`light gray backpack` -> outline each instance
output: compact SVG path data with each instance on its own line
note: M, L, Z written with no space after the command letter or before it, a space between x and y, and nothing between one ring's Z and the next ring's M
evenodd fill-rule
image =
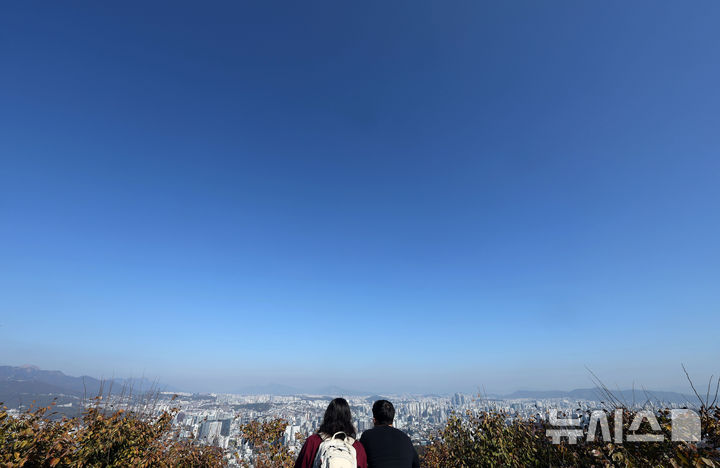
M343 432L337 432L331 437L325 434L321 434L323 441L320 445L313 464L313 468L357 468L356 451L353 445L354 439L348 436ZM336 437L341 434L345 435L344 439Z

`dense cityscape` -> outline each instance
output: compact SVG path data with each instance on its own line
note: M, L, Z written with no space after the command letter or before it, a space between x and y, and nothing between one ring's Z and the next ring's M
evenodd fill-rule
M488 412L505 418L506 425L514 420L551 422L553 410L557 410L560 417L577 419L579 427L588 428L592 410L620 407L651 409L694 407L698 404L692 396L676 392L639 390L608 390L599 384L593 388L580 388L569 391L520 390L506 395L480 393L428 394L372 394L348 391L333 387L312 393L276 388L270 394L270 384L260 390L250 389L236 393L194 393L164 390L148 380L123 379L104 381L88 377L72 377L58 371L46 371L30 365L16 367L0 365L0 379L5 387L0 396L9 416L20 418L34 407L52 406L50 418L77 417L93 406L108 414L121 410L154 420L164 414L169 414L173 439L180 441L192 441L194 446L212 446L220 448L226 465L232 466L245 462L254 463L259 449L243 430L252 424L282 420L282 427L272 435L284 445L283 449L292 459L299 452L305 438L317 431L330 400L338 396L344 397L349 403L358 437L373 426L371 405L378 399L387 399L393 402L396 410L394 425L406 433L417 448L429 446L453 414Z
M234 393L194 393L166 390L147 380L120 379L104 381L88 377L72 377L58 371L46 371L30 365L16 367L0 365L0 380L4 385L0 399L11 422L25 420L34 412L33 408L50 408L46 416L55 421L76 418L64 431L68 434L83 430L84 426L100 423L109 415L127 414L131 420L149 422L162 421L167 439L214 455L225 466L256 466L269 444L281 451L285 464L293 463L306 437L318 431L329 401L340 395L348 401L358 437L373 426L372 405L376 400L389 399L395 406L394 426L406 432L419 453L430 453L437 444L436 435L455 425L446 423L455 415L462 416L469 425L479 415L489 415L502 426L510 427L519 422L533 422L531 426L547 435L537 440L553 440L561 436L574 445L570 437L589 438L593 419L597 409L611 418L618 416L614 409L621 407L632 410L623 417L629 431L633 431L628 415L635 412L634 422L641 409L650 410L660 417L666 409L697 408L697 398L681 393L640 389L610 390L603 386L570 390L520 390L508 395L459 393L449 394L372 394L348 391L333 387L315 392L279 389L282 385L268 385L260 390L250 389ZM273 428L258 438L253 435L259 427ZM100 419L85 418L93 413L99 409ZM572 424L559 423L560 419L573 420ZM613 441L618 440L617 432L613 432ZM603 433L602 440L611 441ZM56 426L42 425L49 430Z
M223 450L226 461L231 467L242 461L251 461L253 457L252 447L241 435L240 426L254 420L284 419L288 423L282 440L292 453L298 453L304 437L316 431L331 397L318 395L290 395L286 396L270 395L202 394L162 392L150 403L152 411L158 413L178 408L173 423L181 439L192 439L202 444L220 446ZM579 418L586 425L590 411L603 407L603 402L591 400L574 400L566 398L546 398L492 399L468 394L456 393L451 396L390 395L381 397L376 395L345 396L351 406L358 435L373 426L371 408L376 399L387 398L394 402L396 410L395 425L409 435L416 446L428 445L433 434L440 430L453 412L463 414L467 411L491 411L502 412L507 415L508 420L516 418L527 419L532 418L547 421L551 410L556 409L566 416ZM127 399L118 396L108 402L116 408L127 406ZM667 407L686 406L676 403L663 405Z

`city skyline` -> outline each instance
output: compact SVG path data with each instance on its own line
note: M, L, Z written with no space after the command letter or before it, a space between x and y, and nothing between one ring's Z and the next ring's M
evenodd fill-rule
M28 4L5 4L0 19L0 163L0 364L31 364L76 375L150 376L180 388L229 390L249 384L332 385L358 390L465 391L483 386L494 394L523 389L587 388L589 368L610 385L688 391L681 362L700 383L719 373L720 195L720 92L718 4L626 3L422 3L212 4Z

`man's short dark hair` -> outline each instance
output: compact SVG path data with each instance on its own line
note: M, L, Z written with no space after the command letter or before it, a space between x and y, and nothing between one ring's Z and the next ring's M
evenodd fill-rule
M372 411L374 419L376 424L381 425L389 425L393 423L395 412L394 405L393 407L392 403L386 400L378 400L373 404Z

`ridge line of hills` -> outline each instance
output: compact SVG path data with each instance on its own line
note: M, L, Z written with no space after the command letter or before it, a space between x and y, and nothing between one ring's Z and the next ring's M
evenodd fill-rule
M145 379L121 379L117 378L102 380L87 376L76 377L67 375L60 371L42 370L35 366L0 366L0 401L10 408L29 404L34 400L37 405L45 405L56 399L59 405L79 400L86 396L90 398L98 394L104 383L106 392L110 383L117 392L124 387L131 387L136 391L158 390L163 391L178 391ZM256 385L237 389L234 393L242 394L299 395L332 395L361 396L377 394L377 392L364 392L346 389L336 386L322 387L309 392L288 385L274 384ZM564 398L569 399L602 401L606 399L599 388L583 388L568 391L556 390L545 391L531 390L521 390L505 395L492 394L485 397L490 400L541 399ZM612 392L620 401L641 403L648 399L668 403L692 403L695 399L689 395L667 391L617 390Z
M101 390L108 392L112 385L113 393L119 393L123 390L131 390L135 394L154 389L162 390L165 388L144 378L137 379L131 378L126 379L122 378L99 379L88 376L70 376L56 370L43 370L35 366L28 365L20 366L8 366L2 365L0 369L0 401L9 408L15 408L22 405L27 406L34 402L35 406L46 406L55 401L58 407L79 402L84 398L92 398L98 395Z

